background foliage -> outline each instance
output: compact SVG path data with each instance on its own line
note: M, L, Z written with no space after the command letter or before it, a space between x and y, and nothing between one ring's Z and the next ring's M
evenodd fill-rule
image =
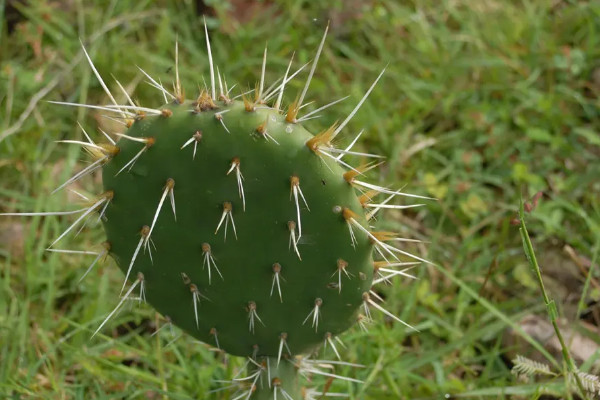
M513 396L568 395L569 381L560 376L523 382L510 373L513 357L519 353L561 369L563 364L546 323L544 305L525 257L517 227L513 226L521 193L526 199L543 190L543 197L527 217L529 230L550 295L557 301L574 356L582 371L597 373L600 282L594 262L600 243L600 3L592 1L533 0L509 1L428 0L268 1L165 1L102 0L28 1L0 0L0 212L61 210L77 198L65 191L50 197L50 192L72 174L83 154L77 149L56 144L56 140L81 137L77 121L97 137L98 127L113 132L118 127L98 113L48 104L44 99L102 104L108 101L82 56L79 39L83 40L102 75L113 74L145 104L158 105L161 97L144 82L136 64L168 83L172 78L175 39L179 40L182 78L191 97L208 72L201 15L207 15L215 60L231 82L252 88L259 74L263 47L269 43L268 80L282 76L292 51L296 53L296 66L311 60L328 20L331 32L309 92L313 108L346 95L352 96L309 125L315 132L346 116L385 65L386 73L346 132L365 131L360 148L387 156L387 163L372 177L384 184L440 199L421 208L387 213L377 224L430 243L406 248L440 265L415 268L416 281L399 281L381 290L388 308L421 331L417 334L390 320L372 326L367 334L358 329L345 334L345 360L365 364L367 368L342 372L365 381L364 386L335 382L332 391L349 393L355 399L442 398L503 398ZM11 398L109 399L116 398L203 398L239 364L234 360L223 365L223 356L168 328L151 337L161 321L148 306L119 313L100 337L88 338L117 301L122 275L110 262L96 268L83 282L77 283L90 259L47 253L44 248L68 225L68 218L1 218L0 223L0 393ZM93 249L103 238L99 229L88 229L69 243L69 248ZM89 179L76 189L95 194L99 179ZM287 101L303 86L303 77L291 84ZM228 395L218 392L210 398L225 399Z

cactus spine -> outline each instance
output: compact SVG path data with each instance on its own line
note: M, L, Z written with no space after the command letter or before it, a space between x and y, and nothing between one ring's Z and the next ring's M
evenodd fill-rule
M150 84L160 91L166 103L158 109L137 106L127 95L128 105L118 105L88 57L93 70L114 104L97 107L123 117L127 127L116 142L107 135L107 143L79 142L93 157L95 161L64 184L59 189L97 170L102 170L103 192L86 208L76 211L80 216L52 245L95 212L99 212L108 240L87 273L103 255L110 254L125 275L119 304L97 329L98 333L128 297L137 296L192 336L228 354L246 357L248 376L232 380L241 387L234 399L315 399L315 391L300 387L298 372L336 377L302 357L325 344L339 357L336 337L356 323L371 319L370 306L384 312L401 322L373 300L370 291L373 284L404 272L392 268L409 264L398 261L398 254L408 254L388 243L397 238L393 233L372 231L368 222L382 207L401 207L385 204L402 193L363 182L361 174L375 165L357 169L343 162L344 155L374 156L334 148L331 143L366 99L381 74L347 119L314 135L303 127L300 110L326 36L325 32L301 95L285 110L280 106L286 83L291 79L289 66L281 83L270 91L264 90L264 68L255 92L234 100L220 73L215 74L207 33L211 79L209 87L192 100L185 100L179 78L177 46L176 51L176 78L174 94L146 74ZM382 193L390 195L383 204L374 204L374 197ZM374 262L374 249L381 260Z

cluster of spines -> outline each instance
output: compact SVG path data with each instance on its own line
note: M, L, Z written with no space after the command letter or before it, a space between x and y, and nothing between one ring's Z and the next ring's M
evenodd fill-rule
M346 155L380 158L376 155L351 151L352 147L361 135L362 130L345 150L334 148L332 142L356 113L382 75L383 70L355 108L342 123L336 124L316 135L306 142L306 146L320 157L326 157L349 169L343 176L346 182L363 193L358 199L367 212L367 220L372 219L379 210L387 208L401 209L415 206L398 206L387 203L397 195L416 197L365 182L357 178L378 164L371 164L364 167L354 168L341 159ZM355 230L361 231L370 239L376 251L384 259L374 263L374 283L387 282L394 276L412 276L406 273L407 268L399 271L391 268L402 266L412 267L417 262L400 262L397 253L422 262L428 262L387 243L399 239L395 233L370 231L361 224L356 213L348 208L337 206L336 210L347 224L351 242L354 246L356 242ZM128 100L128 105L119 105L102 79L84 48L84 52L93 71L113 104L104 106L98 106L59 102L55 103L93 108L120 114L122 123L127 127L149 116L168 118L173 115L169 108L153 109L136 105L121 84L116 81ZM246 112L253 112L260 108L270 108L280 111L282 97L286 84L302 70L306 64L289 76L292 59L279 86L264 91L264 77L267 52L265 48L260 82L252 100L247 95L252 91L241 94ZM82 145L96 160L58 187L55 192L71 184L101 168L120 152L120 148L110 136L102 131L109 143L97 145L82 128L87 142L66 140L61 142ZM152 257L152 233L164 203L169 199L174 219L176 220L175 181L169 177L165 182L152 223L141 227L139 242L134 250L121 291L123 293L138 254L142 249ZM229 96L231 90L217 68L219 95L216 94L215 74L207 31L206 33L211 79L210 92L204 89L192 104L192 113L219 109L217 100L228 106L236 99ZM301 254L297 245L302 234L301 202L309 212L308 203L301 189L299 176L293 175L290 179L290 200L294 202L297 221L288 221L289 247L301 261ZM84 199L92 204L88 207L70 212L27 213L15 213L11 215L59 215L80 214L76 221L65 230L49 247L52 247L80 223L85 222L92 212L99 212L99 219L104 218L104 214L115 193L109 190L94 200ZM326 30L301 95L292 103L285 114L285 120L289 123L298 123L316 117L316 113L347 98L342 98L317 109L301 118L298 115L319 58L327 32ZM176 78L173 95L144 71L140 69L149 80L150 85L160 90L166 103L173 102L183 105L184 95L179 78L178 63L178 47L176 44ZM376 292L370 291L362 294L364 314L359 314L357 321L360 327L366 330L366 322L371 321L370 305L405 325L411 327L384 309L371 298ZM131 170L138 159L154 145L156 139L152 137L133 137L123 134L115 134L122 139L142 143L142 148L116 174ZM115 308L93 334L97 334L135 289L139 287L138 301L145 301L144 273L138 272L135 280ZM226 240L229 225L237 238L232 202L224 201L222 207L222 213L216 226L215 235L222 229ZM246 210L246 203L240 157L234 157L224 174L235 176L239 196L242 202L242 211ZM202 243L202 263L207 272L210 285L214 271L225 280L216 263L209 243ZM308 310L303 325L308 323L318 331L323 303L322 298L315 298L313 306ZM202 298L206 299L197 286L182 273L183 281L189 289L193 300L196 326L199 327L198 307ZM270 295L276 294L283 303L281 281L285 282L280 264L276 262L272 265L273 276ZM105 242L101 252L49 249L49 251L88 254L96 256L82 278L88 274L95 264L110 252L110 243ZM337 288L341 293L343 276L350 279L353 275L347 269L348 263L339 258L331 277L337 276ZM247 308L249 330L253 332L257 323L264 325L254 301L248 301ZM192 159L196 157L197 147L202 141L203 133L197 130L180 148L184 149L193 143ZM265 140L279 144L269 133L268 119L256 127L256 134ZM292 353L287 344L288 332L280 332L278 364L285 350L290 357ZM330 346L339 360L340 356L333 340L340 340L327 331L324 336L324 347ZM223 110L214 114L226 133L230 133L223 116L229 110ZM378 204L373 203L374 196L382 193L391 195L383 202ZM209 332L214 339L216 347L220 349L217 330L214 326ZM265 106L274 95L279 95L273 107ZM273 388L280 387L274 381Z

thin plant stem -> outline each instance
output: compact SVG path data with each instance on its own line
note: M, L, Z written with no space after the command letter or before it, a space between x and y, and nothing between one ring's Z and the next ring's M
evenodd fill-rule
M588 399L587 393L578 374L578 370L570 354L559 328L557 320L558 318L558 313L555 302L549 298L544 285L539 265L536 258L532 243L525 225L524 206L523 200L521 197L519 208L520 229L519 229L523 243L525 253L531 268L535 271L537 281L539 285L547 311L556 335L559 341L563 358L569 372L574 378L581 395L584 399Z

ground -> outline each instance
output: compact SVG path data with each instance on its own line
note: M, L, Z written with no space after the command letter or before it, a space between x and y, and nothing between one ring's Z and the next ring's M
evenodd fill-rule
M136 98L157 105L161 97L145 82L136 65L169 83L173 76L175 40L179 42L182 80L193 88L209 76L201 13L206 15L215 59L231 84L239 81L240 88L255 87L266 43L269 50L267 76L269 83L282 76L293 51L297 67L312 59L328 20L331 30L308 93L311 109L347 95L351 96L308 124L316 132L346 117L384 67L384 75L339 142L342 147L364 128L358 149L386 156L386 164L369 173L379 184L438 199L424 202L421 208L387 212L376 222L380 229L400 231L406 237L425 241L405 248L432 262L413 269L417 280L399 280L380 290L387 308L418 329L418 333L382 317L365 332L357 328L344 334L344 360L368 366L362 369L342 368L337 371L366 383L333 382L331 392L346 392L354 399L523 398L570 396L574 384L564 377L561 351L552 333L542 294L524 251L517 220L520 198L527 202L526 222L548 293L558 306L559 326L581 371L598 373L599 274L597 266L600 236L600 5L593 1L340 1L322 2L283 0L263 1L28 1L0 0L0 212L65 210L78 196L64 191L52 196L51 191L73 174L79 160L89 160L77 147L57 144L56 140L82 138L77 120L99 140L99 129L113 132L119 126L98 112L55 105L45 100L100 104L109 102L81 53L80 38L112 88L118 89L110 78L113 73ZM0 394L14 398L106 399L119 398L203 398L240 365L237 360L224 364L221 356L184 335L175 341L168 327L151 336L165 322L148 307L135 307L118 315L94 340L89 337L117 302L123 276L111 263L100 264L79 284L89 260L80 256L48 253L44 249L73 219L0 217ZM510 372L517 354L548 364L558 375L538 376L525 382ZM92 249L104 237L98 228L70 238L70 248ZM85 193L97 193L98 177L84 180L73 188ZM287 102L302 88L306 74L290 83ZM224 399L229 396L219 391L209 398Z

